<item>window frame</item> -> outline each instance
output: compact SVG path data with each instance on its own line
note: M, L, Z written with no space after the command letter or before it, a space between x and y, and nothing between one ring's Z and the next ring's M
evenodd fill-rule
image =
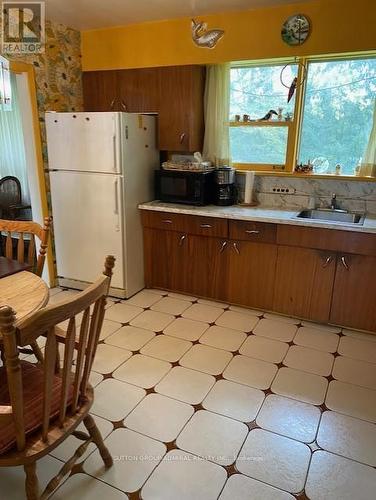
M295 167L298 160L301 140L303 119L307 80L304 76L304 67L308 75L309 65L310 63L376 58L376 51L369 52L336 54L278 59L258 61L236 62L231 63L231 68L245 68L255 66L259 67L266 66L274 66L292 63L298 64L297 86L295 94L295 102L293 119L289 122L282 123L274 122L265 122L261 124L258 122L250 122L246 124L243 122L228 121L229 127L266 126L288 126L288 132L286 150L286 161L284 165L280 165L253 163L241 163L233 162L233 166L238 170L251 170L268 174L309 176L322 177L332 177L332 174L314 174L316 173L305 174L295 173ZM340 178L355 178L361 181L362 177L357 176L341 175Z

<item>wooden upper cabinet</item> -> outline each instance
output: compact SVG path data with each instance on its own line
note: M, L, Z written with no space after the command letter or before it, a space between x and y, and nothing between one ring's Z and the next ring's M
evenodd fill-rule
M159 120L159 147L162 150L179 151L202 151L204 125L203 102L205 79L205 68L200 66L174 66L159 68L159 93L160 97Z
M310 319L321 322L329 322L331 303L336 265L336 254L313 249L285 246L278 246L278 251L273 306L274 311L301 318Z
M345 325L350 328L362 329L376 333L376 310L375 306L376 296L376 257L357 255L348 255L339 253L337 259L337 268L335 280L332 307L330 317L330 322L339 325Z
M101 71L83 72L83 88L84 110L90 112L116 111L120 111L120 103L118 99L117 80L117 71Z
M178 151L190 152L202 150L204 127L203 102L205 81L205 66L192 65L167 67L85 72L83 76L84 111L97 111L154 112L159 114L159 150Z
M118 95L121 111L128 112L158 112L159 107L158 84L158 75L155 69L145 68L140 69L120 70L117 75Z

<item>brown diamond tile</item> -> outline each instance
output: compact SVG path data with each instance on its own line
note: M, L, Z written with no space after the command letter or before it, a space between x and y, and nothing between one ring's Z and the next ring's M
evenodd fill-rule
M237 471L236 466L234 462L233 464L227 465L229 466L224 466L225 471L226 469L227 475L229 478L230 476L238 473L238 469Z
M114 429L112 430L115 430L121 428L125 428L124 422L123 420L119 420L121 421L112 422Z

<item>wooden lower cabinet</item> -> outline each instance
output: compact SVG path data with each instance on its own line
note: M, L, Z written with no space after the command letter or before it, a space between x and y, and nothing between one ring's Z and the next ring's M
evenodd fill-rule
M273 303L273 295L275 279L275 272L277 256L277 246L272 244L254 243L243 241L229 241L228 288L227 300L232 303L248 306L253 308L257 308L271 310Z
M283 314L324 322L329 321L336 264L336 254L313 249L285 246L278 246L278 253L274 297L272 309Z
M337 268L334 285L334 290L332 306L330 317L330 322L339 325L344 325L351 328L362 329L369 331L376 332L376 257L359 255L354 255L338 254L337 261Z

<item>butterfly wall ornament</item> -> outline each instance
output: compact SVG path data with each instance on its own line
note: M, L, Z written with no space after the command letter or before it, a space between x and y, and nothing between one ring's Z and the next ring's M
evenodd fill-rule
M219 29L207 30L207 23L203 22L195 21L193 18L191 23L192 35L192 39L195 44L199 47L212 49L217 45L218 41L222 38L224 34L224 30Z

